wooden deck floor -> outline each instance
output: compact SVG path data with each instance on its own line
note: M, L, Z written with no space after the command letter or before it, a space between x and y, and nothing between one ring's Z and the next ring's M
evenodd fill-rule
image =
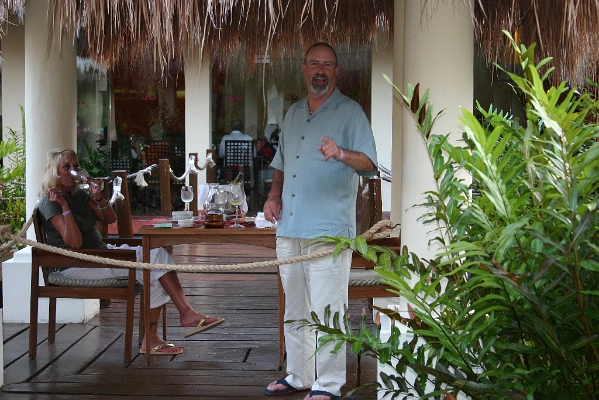
M47 344L46 324L40 324L38 355L34 361L28 358L28 324L4 324L4 385L0 394L0 399L97 399L119 399L133 396L141 398L252 399L266 399L263 390L268 383L286 375L278 363L277 296L276 274L274 269L253 269L237 273L183 273L179 275L190 303L200 312L226 318L226 322L218 328L184 339L183 335L188 328L178 327L178 313L173 305L169 306L168 339L186 350L181 356L154 356L152 366L146 366L144 356L136 355L131 363L123 363L124 303L115 301L87 324L59 325L55 343ZM180 245L173 252L178 263L194 264L239 263L275 259L274 250L238 245ZM360 378L362 383L376 380L376 364L372 358L362 358ZM348 350L347 382L343 394L355 386L357 378L357 358ZM360 299L350 302L350 314L359 315L365 305ZM275 397L280 400L303 399L307 391L291 395ZM355 395L347 398L358 399L363 397ZM134 344L138 340L135 331Z

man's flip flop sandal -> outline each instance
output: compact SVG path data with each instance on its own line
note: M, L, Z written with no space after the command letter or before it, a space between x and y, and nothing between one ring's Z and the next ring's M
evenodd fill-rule
M225 320L224 318L220 318L213 322L209 324L204 324L207 320L211 318L210 316L207 316L201 320L195 329L185 334L184 333L184 337L189 337L191 336L213 328L223 323Z

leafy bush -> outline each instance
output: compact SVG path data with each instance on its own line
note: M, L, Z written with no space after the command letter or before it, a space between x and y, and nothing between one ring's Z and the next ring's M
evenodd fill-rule
M108 155L106 151L102 148L94 148L90 146L86 141L85 144L86 150L88 155L80 158L80 166L86 170L87 170L91 177L100 178L109 176L108 161Z
M381 383L370 384L394 398L451 398L461 392L475 399L595 399L599 397L599 219L598 215L599 149L598 102L590 93L568 88L565 83L545 89L546 78L552 71L546 59L534 65L534 46L514 46L523 69L523 77L507 72L525 103L526 119L522 125L501 111L479 109L483 117L481 122L469 111L463 110L463 142L453 146L448 136L431 134L436 118L426 92L420 100L418 87L409 86L403 99L414 115L433 167L436 189L426 193L422 222L433 227L441 250L432 260L421 259L404 247L399 255L387 249L367 246L360 237L353 241L340 238L329 239L358 250L371 259L379 259L377 271L410 306L401 312L375 308L394 320L390 338L382 340L378 324L370 331L362 320L358 334L353 334L345 315L346 330L341 330L341 316L335 315L323 321L303 322L326 333L320 342L341 341L350 342L353 352L371 354L393 369L394 374L381 374ZM473 184L460 178L465 172L471 177L480 195L472 196ZM408 378L410 370L416 378Z
M24 112L21 106L22 122L22 133L17 132L9 128L8 131L8 139L5 141L0 141L0 158L4 159L4 165L0 166L0 182L2 183L0 205L0 224L5 225L10 225L12 234L19 233L26 221L25 180L25 133ZM3 258L5 254L18 248L25 247L17 244L16 248L7 249L0 257ZM5 241L0 244L4 245Z

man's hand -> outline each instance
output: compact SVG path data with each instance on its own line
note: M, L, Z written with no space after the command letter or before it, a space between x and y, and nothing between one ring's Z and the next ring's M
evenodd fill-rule
M282 207L282 202L281 197L270 196L265 203L263 207L264 214L266 220L274 224L282 218L280 214Z
M318 150L325 156L324 161L326 161L330 158L333 158L335 160L339 160L341 157L341 152L335 141L331 138L324 136L320 138L324 144L318 147Z

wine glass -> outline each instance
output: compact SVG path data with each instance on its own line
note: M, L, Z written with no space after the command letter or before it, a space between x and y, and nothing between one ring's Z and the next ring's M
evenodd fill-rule
M70 170L70 173L73 177L76 183L80 185L89 184L94 185L92 186L96 187L100 184L91 179L89 174L86 169L81 168L77 168L79 169L74 169ZM101 191L103 188L103 181L101 181L102 186L101 187Z
M214 202L216 206L217 206L220 213L224 213L225 211L226 204L228 200L228 191L223 188L218 188L217 191L214 196Z
M189 204L194 198L193 187L191 186L182 186L181 189L181 200L185 203L185 207L184 209L185 211L189 211Z
M230 194L229 201L231 205L235 206L235 223L230 228L242 228L243 226L238 222L239 206L241 206L245 200L245 196L244 187L243 183L239 183L235 184L230 184Z

